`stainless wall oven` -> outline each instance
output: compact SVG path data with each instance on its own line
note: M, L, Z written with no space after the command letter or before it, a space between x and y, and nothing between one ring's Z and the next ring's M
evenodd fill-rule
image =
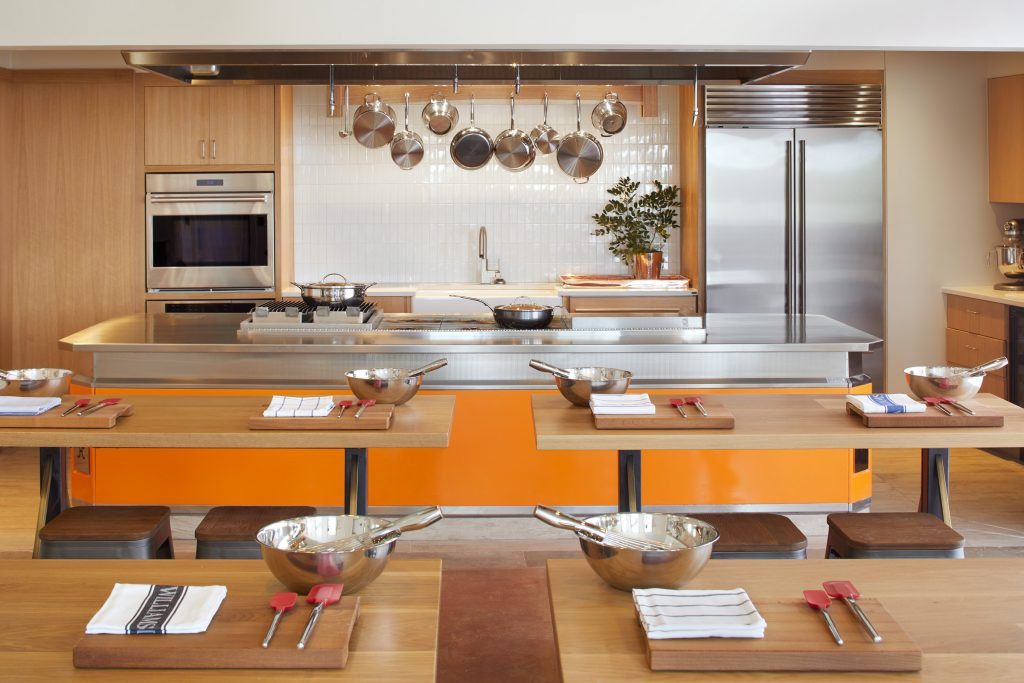
M146 283L148 291L273 291L275 287L274 211L274 173L211 173L195 174L146 174Z

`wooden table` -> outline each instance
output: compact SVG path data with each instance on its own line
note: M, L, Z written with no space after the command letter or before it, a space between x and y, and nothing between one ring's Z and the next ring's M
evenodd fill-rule
M0 560L0 588L8 598L0 624L0 670L11 676L46 679L87 678L95 680L194 680L221 679L252 680L257 674L251 670L98 670L74 669L71 650L84 633L85 625L106 599L115 582L178 585L227 585L229 596L245 596L264 603L281 588L262 561L198 560ZM434 680L440 597L441 560L394 560L376 581L360 592L360 611L350 643L351 653L345 670L259 671L258 678L321 680ZM267 607L267 626L273 612Z
M366 515L367 449L373 447L446 447L449 443L455 399L449 396L419 396L397 408L389 430L363 431L251 431L247 425L248 418L261 414L268 402L268 397L168 396L134 396L127 400L136 408L134 415L120 419L115 427L108 429L0 428L0 446L36 447L40 449L40 510L37 526L41 527L69 505L66 449L71 447L214 448L260 449L267 448L315 448L345 450L344 500L346 513Z
M745 588L756 605L759 599L800 598L802 589L819 588L823 580L850 579L866 597L876 597L924 652L922 672L914 674L844 674L840 680L997 682L1021 680L1024 663L1024 563L1020 559L919 560L713 560L688 588ZM562 673L565 681L622 680L676 680L689 682L734 680L724 673L651 672L646 663L644 637L629 593L610 588L581 560L549 560L547 564L551 599ZM795 673L765 673L761 674L733 674L746 680L771 681L839 681L837 674Z
M618 450L619 511L638 511L642 508L641 485L641 450L821 449L838 448L859 450L890 448L921 448L922 453L920 510L929 512L948 521L948 495L948 464L949 448L1019 447L1024 445L1024 409L989 394L980 394L974 401L1005 416L1004 427L940 428L866 428L857 417L845 414L845 398L838 396L808 395L717 395L706 400L725 405L735 416L736 427L728 430L597 430L590 410L571 405L558 395L533 395L532 402L537 449L542 450Z

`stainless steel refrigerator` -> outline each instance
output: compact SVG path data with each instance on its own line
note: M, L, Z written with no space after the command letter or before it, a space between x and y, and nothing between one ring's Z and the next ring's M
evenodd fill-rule
M706 131L705 184L706 303L708 312L822 314L882 338L884 303L883 166L882 133L876 128L841 127L710 128ZM876 391L884 385L884 355L881 349L864 356L864 373L872 377Z

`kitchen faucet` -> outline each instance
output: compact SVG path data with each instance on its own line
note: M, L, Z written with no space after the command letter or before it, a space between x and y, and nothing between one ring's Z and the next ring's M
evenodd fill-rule
M494 285L506 284L506 281L502 278L500 270L500 258L497 266L493 271L489 267L489 261L487 255L488 250L487 245L487 232L485 227L481 226L479 230L478 237L479 267L479 280L480 284L496 284Z

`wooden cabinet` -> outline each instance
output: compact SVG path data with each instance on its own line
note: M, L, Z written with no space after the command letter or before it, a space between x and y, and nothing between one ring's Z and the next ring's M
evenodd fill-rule
M147 166L208 165L269 165L275 162L275 101L273 85L256 86L208 87L168 87L152 86L145 88L145 162Z
M1000 356L1007 356L1008 324L1007 307L1003 304L947 294L946 362L951 365L971 367ZM987 373L981 391L1004 398L1008 397L1006 388L1007 368Z
M379 296L375 297L369 296L365 300L376 305L383 313L410 313L412 296Z
M696 296L625 296L574 296L565 298L565 306L573 315L614 316L633 314L638 315L695 315L697 310Z
M989 202L1024 202L1024 119L1024 74L990 79L988 83L988 120Z

